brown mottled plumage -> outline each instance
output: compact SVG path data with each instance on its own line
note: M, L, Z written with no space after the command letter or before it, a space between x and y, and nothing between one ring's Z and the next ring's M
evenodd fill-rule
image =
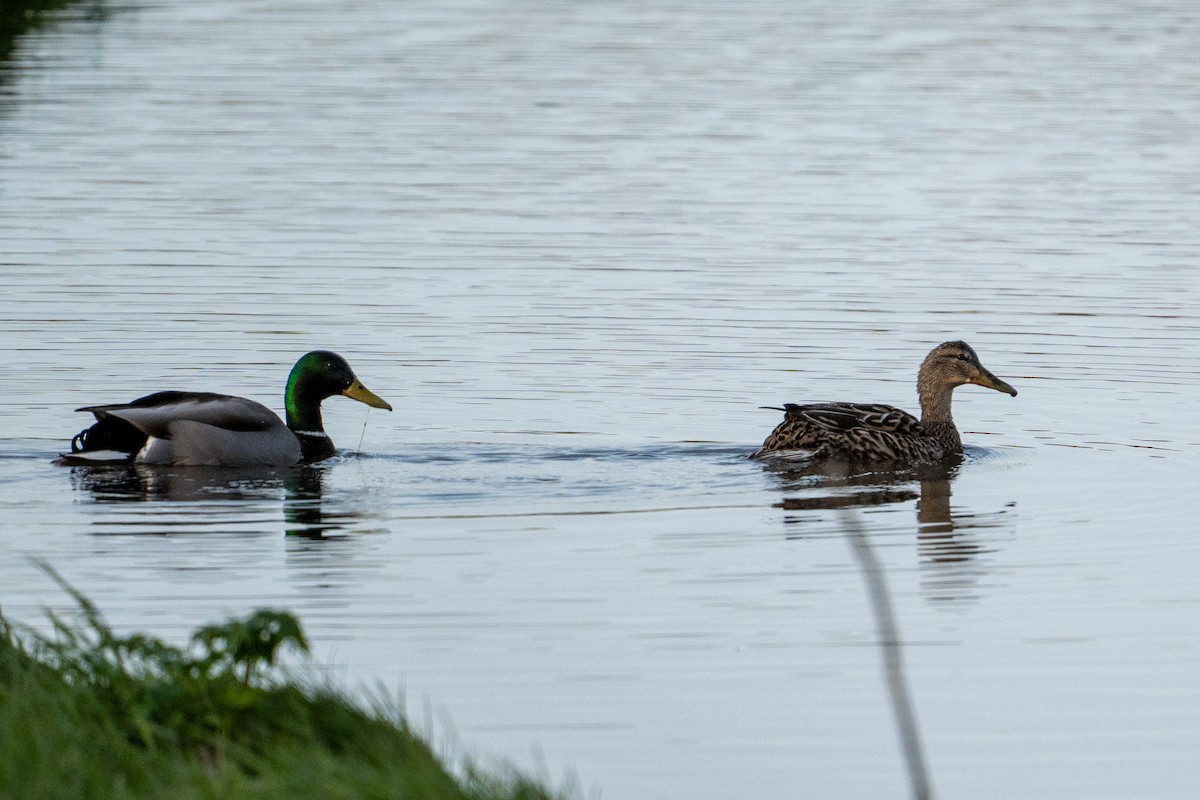
M973 349L963 341L941 343L929 353L920 367L917 383L922 415L920 420L907 412L887 405L850 403L785 404L785 418L751 457L762 457L789 450L807 450L815 458L838 457L864 461L936 461L962 451L962 442L951 415L952 392L957 386L972 383L1016 396L1018 391L983 367Z

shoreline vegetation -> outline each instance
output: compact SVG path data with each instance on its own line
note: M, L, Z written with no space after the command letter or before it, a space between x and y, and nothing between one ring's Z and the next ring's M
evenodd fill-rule
M53 17L54 13L75 5L81 5L85 0L4 0L0 5L0 61L8 59L16 48L19 36L43 25ZM93 15L101 18L104 14L103 0L87 0Z
M282 653L308 654L308 644L298 620L286 612L266 610L195 630L187 646L178 647L146 634L117 635L92 603L47 569L79 605L79 620L50 615L52 631L45 635L12 623L0 612L0 797L27 800L88 797L94 800L152 798L219 798L223 800L305 798L418 798L468 800L546 800L566 796L504 767L484 772L471 764L452 770L410 727L399 710L381 702L368 709L326 681L302 678L278 664Z

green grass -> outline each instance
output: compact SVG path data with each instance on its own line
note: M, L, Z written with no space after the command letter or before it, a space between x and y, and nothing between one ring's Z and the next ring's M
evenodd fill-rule
M510 770L491 775L467 766L453 775L395 709L366 709L327 683L296 679L277 662L285 649L307 654L308 644L296 619L285 612L263 611L195 631L187 647L176 647L147 635L118 636L89 601L68 588L81 608L80 621L69 622L52 615L53 632L47 635L21 629L0 615L0 798L185 799L296 798L437 798L533 800L558 796Z

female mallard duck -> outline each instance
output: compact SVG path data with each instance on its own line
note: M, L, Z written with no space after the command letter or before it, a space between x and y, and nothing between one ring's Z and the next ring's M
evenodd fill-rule
M273 411L258 403L241 397L201 392L161 391L125 404L88 406L77 410L94 413L97 422L71 439L72 453L62 455L61 462L74 465L122 462L183 466L285 466L322 460L334 454L336 449L322 426L321 401L339 393L375 408L392 410L389 404L361 385L345 359L331 351L313 351L300 358L290 372L285 391L286 426Z
M951 415L952 392L957 386L971 383L1016 396L1018 391L983 367L973 349L963 341L941 343L929 353L920 367L917 384L922 415L920 420L905 411L887 405L846 403L787 404L780 410L785 412L785 418L751 457L761 457L788 450L808 450L816 458L839 457L863 461L937 461L949 455L962 452L962 442Z

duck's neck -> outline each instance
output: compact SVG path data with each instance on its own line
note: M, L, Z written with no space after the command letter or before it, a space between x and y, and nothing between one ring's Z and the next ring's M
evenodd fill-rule
M924 381L918 381L918 394L922 412L921 423L927 434L942 440L953 451L961 451L961 439L952 417L952 399L953 387L943 384L932 385Z
M305 391L303 380L294 374L289 377L285 395L286 425L300 440L303 461L313 461L328 457L334 453L335 449L329 437L324 430L321 409L322 398Z

